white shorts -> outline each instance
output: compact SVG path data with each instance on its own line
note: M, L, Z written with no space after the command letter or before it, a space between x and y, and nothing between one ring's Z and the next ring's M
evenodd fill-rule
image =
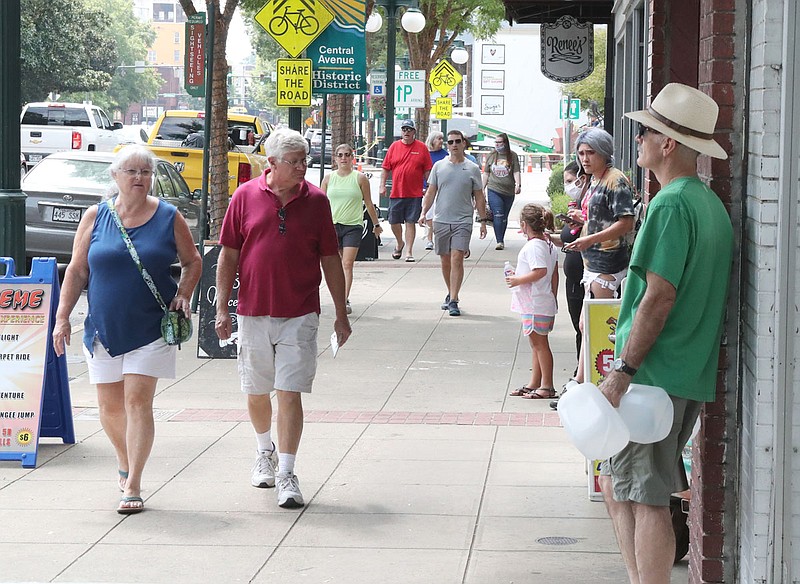
M277 318L266 316L238 316L238 367L242 391L247 394L260 395L269 394L273 389L305 393L310 393L315 375L317 362L317 336L319 324L319 315L314 312L299 317L289 318Z
M90 383L95 384L115 383L123 380L125 374L143 375L158 378L174 379L176 376L177 346L168 344L160 338L148 344L113 358L96 338L93 344L93 356L84 345L83 348L87 363Z
M584 270L581 283L585 288L585 299L593 299L591 291L591 285L594 281L602 288L609 289L613 294L614 299L620 297L619 289L623 279L627 276L628 268L614 274L604 274L613 278L611 281L600 277L602 274Z

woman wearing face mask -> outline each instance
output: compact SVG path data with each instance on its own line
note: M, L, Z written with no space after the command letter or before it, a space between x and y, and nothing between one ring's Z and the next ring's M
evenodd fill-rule
M583 301L585 294L584 287L581 282L583 275L583 261L580 253L564 249L565 255L563 262L563 267L565 278L565 289L568 309L576 335L576 356L579 356L582 335L579 324ZM565 193L570 197L569 209L579 208L582 193L587 182L584 176L577 178L579 168L577 162L571 161L564 169L563 177ZM580 235L581 229L583 224L574 219L564 220L564 225L559 235L551 234L551 240L557 245L564 246L576 240Z
M518 155L511 150L507 134L501 132L495 140L495 151L488 156L483 171L483 186L486 191L487 200L491 209L496 242L496 250L504 250L504 237L508 221L508 216L514 201L514 195L521 193L521 184L520 167Z
M626 176L613 166L613 138L601 128L590 128L579 135L575 143L575 148L581 168L589 181L584 187L579 209L571 209L568 214L573 221L585 220L580 237L564 246L565 251L580 251L584 261L583 281L587 298L614 298L619 296L621 280L626 276L629 260L629 248L626 236L634 227L634 214L632 188ZM574 378L576 382L583 383L584 375L581 351L578 369Z

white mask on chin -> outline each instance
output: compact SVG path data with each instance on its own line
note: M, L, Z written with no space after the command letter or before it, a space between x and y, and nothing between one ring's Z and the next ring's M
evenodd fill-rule
M582 190L580 182L577 180L569 184L564 186L564 192L569 196L571 200L576 201L580 199L581 192Z

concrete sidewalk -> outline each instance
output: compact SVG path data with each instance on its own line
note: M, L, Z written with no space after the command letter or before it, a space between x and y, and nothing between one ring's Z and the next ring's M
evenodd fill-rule
M306 422L296 469L307 505L299 511L277 508L274 489L255 489L248 483L256 444L240 392L235 361L196 359L194 340L179 353L179 378L158 383L155 447L144 474L145 513L124 517L114 512L119 498L114 453L98 421L95 391L86 378L78 329L69 352L71 387L78 444L66 446L47 438L40 445L38 469L24 469L17 463L0 463L0 582L226 582L456 584L626 582L625 572L603 504L588 501L584 459L569 443L547 401L508 397L509 390L528 382L530 355L501 274L504 261L514 262L524 242L512 224L503 251L494 251L494 239L478 240L476 229L461 298L463 317L450 317L439 307L445 293L437 257L415 245L416 264L390 260L393 238L385 238L378 261L357 263L351 299L353 335L334 360L326 343L332 328L332 304L323 289L319 368L313 393L305 398ZM550 338L556 361L556 384L564 384L574 367L574 334L565 310ZM542 178L530 183L518 204L543 198ZM686 560L674 570L673 582L687 582Z

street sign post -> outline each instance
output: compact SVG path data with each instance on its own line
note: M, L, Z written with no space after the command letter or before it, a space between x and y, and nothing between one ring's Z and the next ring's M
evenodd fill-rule
M462 77L458 71L444 58L432 69L429 78L431 92L438 92L443 96L447 96L457 84L461 82Z
M188 94L195 97L203 97L205 93L205 35L206 13L199 12L194 15L188 17L185 27L185 52L184 75L184 86Z
M308 59L277 59L277 66L276 104L280 107L302 107L311 105L312 73L312 61Z
M335 18L325 5L315 0L269 0L255 16L256 22L294 58L298 57L322 32Z
M452 119L453 100L448 97L441 97L436 99L436 110L435 114L437 119L441 120L445 120Z
M425 80L425 70L402 70L395 73L395 107L409 107L416 108L425 107L425 102L424 98L425 90L424 86Z
M575 120L579 119L580 109L580 99L574 99L570 100L566 97L561 99L560 106L560 119L566 119Z

